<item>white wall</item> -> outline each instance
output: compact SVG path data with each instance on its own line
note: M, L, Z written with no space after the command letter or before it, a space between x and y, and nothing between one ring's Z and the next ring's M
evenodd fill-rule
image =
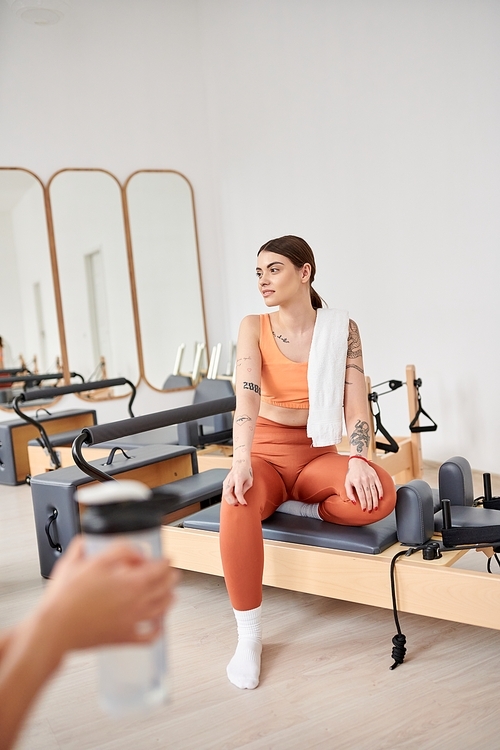
M73 0L71 14L57 27L28 27L0 7L0 103L9 116L0 122L0 164L29 167L43 179L65 166L100 166L122 179L138 168L177 168L191 180L195 192L210 343L235 336L241 315L264 310L253 281L255 251L268 238L286 233L302 234L314 248L318 262L317 288L331 306L347 307L362 331L366 370L374 382L403 376L406 363L414 363L423 382L423 404L440 426L436 433L423 435L424 458L442 460L460 452L477 468L500 472L500 414L496 253L499 245L499 138L500 3L485 0L92 0ZM400 391L382 400L383 420L392 432L408 432L404 398Z

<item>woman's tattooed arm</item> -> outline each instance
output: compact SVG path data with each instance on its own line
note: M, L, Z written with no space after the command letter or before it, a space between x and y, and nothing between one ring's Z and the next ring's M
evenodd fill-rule
M361 374L364 374L364 372L363 368L358 366L359 365L352 364L348 364L347 366L346 364L346 369L351 368L358 370Z
M349 320L349 334L348 338L347 359L356 359L362 355L361 342L358 326L353 320Z
M261 395L261 389L258 385L251 382L244 381L243 384L243 388L247 390L251 390L259 395Z
M361 357L362 357L361 341L358 326L353 320L349 320L349 332L347 348L347 359L360 359L360 364L356 364L352 363L346 364L346 376L345 385L353 385L353 383L347 379L347 370L351 368L358 371L364 376Z
M355 425L355 429L350 436L350 444L356 447L357 453L361 454L363 451L363 449L368 447L370 439L369 430L369 424L365 421L358 420Z
M238 425L241 425L247 422L248 422L252 421L250 416L249 416L245 414L236 418L235 421Z

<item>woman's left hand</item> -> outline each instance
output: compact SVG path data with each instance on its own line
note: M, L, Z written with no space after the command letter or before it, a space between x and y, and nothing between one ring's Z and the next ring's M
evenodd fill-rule
M383 496L383 489L379 478L374 468L367 462L359 459L349 460L349 466L345 483L346 494L350 501L354 503L358 501L362 510L370 512L378 509L379 501Z

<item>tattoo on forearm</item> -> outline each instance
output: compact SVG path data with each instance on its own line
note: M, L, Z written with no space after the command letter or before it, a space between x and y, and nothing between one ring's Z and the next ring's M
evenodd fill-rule
M233 452L237 452L235 451L242 449L246 447L243 443L242 445L239 445L234 448Z
M236 423L239 425L252 421L251 418L247 415L243 415L237 418L236 419Z
M350 444L356 447L357 453L362 453L364 447L368 447L370 438L369 435L369 424L365 421L358 420L355 425L355 428L353 432L350 437Z
M345 383L345 385L352 385L352 382L346 380Z
M360 373L364 374L364 372L363 368L359 367L358 365L352 364L348 364L347 366L346 364L346 369L351 368L358 370Z
M349 323L349 334L348 341L347 358L354 359L360 357L362 354L361 343L358 326L354 321L350 320Z
M243 384L243 388L246 389L250 390L258 394L259 396L261 393L261 388L256 384L250 382L244 381Z

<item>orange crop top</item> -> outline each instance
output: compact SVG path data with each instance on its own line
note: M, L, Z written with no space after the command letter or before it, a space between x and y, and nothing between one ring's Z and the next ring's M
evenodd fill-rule
M261 381L261 398L265 402L275 406L298 409L309 409L307 373L308 363L296 363L286 357L278 347L273 334L269 314L260 315L260 333L259 346L262 358Z

